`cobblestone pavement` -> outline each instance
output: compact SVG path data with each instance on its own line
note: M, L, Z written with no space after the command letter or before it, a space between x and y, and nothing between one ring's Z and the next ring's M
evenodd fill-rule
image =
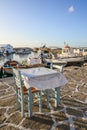
M68 80L68 84L65 84L67 85L61 87L61 98L60 96L61 101L58 107L56 109L54 106L54 102L53 100L50 104L50 109L47 109L45 100L43 102L42 113L39 113L38 110L38 106L34 106L32 111L36 111L31 119L26 116L23 118L21 117L20 108L17 108L16 105L15 85L14 82L13 77L10 78L0 79L0 130L87 130L87 66L78 67L74 66L69 66L71 67L65 67L64 72L64 74Z

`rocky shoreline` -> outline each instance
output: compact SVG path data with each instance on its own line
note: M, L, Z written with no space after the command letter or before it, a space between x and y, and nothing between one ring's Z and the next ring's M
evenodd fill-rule
M28 118L27 115L27 110L26 112L26 116L23 118L21 117L20 108L17 109L16 104L15 86L14 82L13 77L6 78L0 79L0 130L86 130L87 128L87 67L86 65L84 66L79 67L77 66L69 66L64 68L64 74L68 80L68 84L65 85L61 87L61 102L57 108L54 107L54 103L53 101L50 105L50 109L47 109L45 100L43 102L42 113L39 113L38 110L38 106L34 106L33 109L35 112L32 118Z

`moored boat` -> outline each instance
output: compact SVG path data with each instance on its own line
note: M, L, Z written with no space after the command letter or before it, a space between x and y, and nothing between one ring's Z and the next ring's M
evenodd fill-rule
M65 58L51 59L44 59L44 63L46 66L50 66L52 64L60 66L62 65L66 66L73 65L82 65L84 62L84 57L72 57L70 58Z
M58 65L59 66L68 64L67 63L67 61L65 60L58 59L60 60L56 59L44 59L44 64L49 67L50 67L51 64Z
M6 61L4 64L4 67L10 67L8 66L13 67L14 67L18 65L20 63L18 61L12 60L8 60L10 61Z
M20 69L27 68L25 69L29 68L41 66L45 66L44 65L39 63L36 64L32 63L34 64L25 65L27 64L22 64L17 61L13 60L12 60L5 62L3 66L1 67L4 75L4 73L11 74L13 74L12 68L16 68Z
M6 61L3 66L3 73L7 73L12 74L12 68L15 67L15 69L18 65L19 67L19 62L18 62L14 60L8 60L10 61Z

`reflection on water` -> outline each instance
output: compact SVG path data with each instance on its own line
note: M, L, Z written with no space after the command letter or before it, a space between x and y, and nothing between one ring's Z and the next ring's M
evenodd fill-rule
M36 53L32 52L30 53L32 54L19 54L21 55L16 54L12 54L8 56L1 56L0 59L0 66L1 66L8 60L15 60L21 63L27 59L28 57L32 57L38 55Z

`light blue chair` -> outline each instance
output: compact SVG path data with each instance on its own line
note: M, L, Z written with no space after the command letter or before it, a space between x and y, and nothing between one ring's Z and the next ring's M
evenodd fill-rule
M27 96L28 109L29 117L32 117L32 105L34 105L34 102L33 101L35 97L36 101L39 97L39 110L41 113L42 109L42 95L41 91L37 89L34 87L32 87L28 89L24 86L24 82L22 78L20 70L14 69L13 67L13 74L16 87L16 92L17 100L17 104L19 104L20 102L21 106L21 112L22 118L25 114L25 106L26 98L25 97Z
M55 107L57 107L60 103L60 87L56 87L56 88L46 90L47 100L47 106L49 109L49 101L51 100L55 100ZM56 65L55 65L52 63L51 62L50 69L56 68L60 70L60 73L63 73L64 69L64 67L66 64L60 66Z
M47 108L50 108L50 104L49 104L51 100L54 100L55 102L55 107L57 107L59 105L60 101L60 87L55 87L57 88L49 89L45 90L45 92L47 103Z

